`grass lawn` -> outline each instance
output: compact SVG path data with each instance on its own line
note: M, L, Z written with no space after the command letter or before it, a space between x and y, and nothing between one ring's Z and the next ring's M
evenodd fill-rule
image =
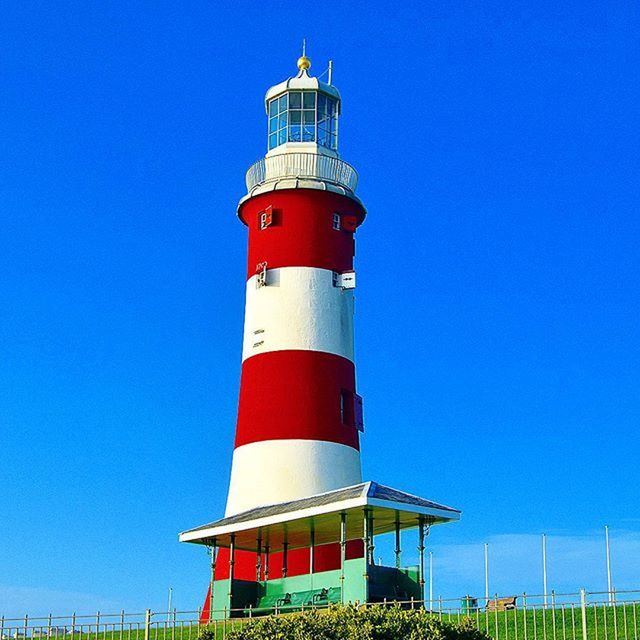
M537 607L533 610L521 607L508 611L492 612L480 611L470 614L477 627L497 640L583 640L581 606L565 604L547 608ZM616 606L588 605L586 610L587 636L588 640L639 640L640 632L640 603L620 603ZM443 612L441 617L445 620L457 621L463 614Z

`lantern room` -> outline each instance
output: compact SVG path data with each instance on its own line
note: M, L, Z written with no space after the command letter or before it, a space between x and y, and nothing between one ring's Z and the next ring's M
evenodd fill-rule
M310 61L305 55L298 60L298 74L270 88L265 96L265 106L268 119L268 156L291 151L308 151L325 155L337 156L338 142L338 117L340 109L340 94L334 86L309 75Z

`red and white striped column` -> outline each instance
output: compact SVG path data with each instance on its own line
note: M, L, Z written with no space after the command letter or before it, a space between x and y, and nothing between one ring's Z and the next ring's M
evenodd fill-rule
M297 499L362 482L358 436L361 425L361 403L356 391L353 324L354 292L349 283L353 276L354 231L364 218L365 210L355 197L322 188L305 187L270 190L245 199L239 207L239 218L249 227L248 264L242 370L236 435L226 516L259 506Z

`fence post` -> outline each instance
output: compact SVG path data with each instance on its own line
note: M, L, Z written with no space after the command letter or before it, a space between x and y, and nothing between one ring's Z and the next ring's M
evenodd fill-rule
M584 587L580 591L581 620L582 630L582 636L583 640L588 640L587 633L587 623L586 600L586 593Z
M150 635L151 615L151 610L147 609L145 613L145 619L144 636L144 640L150 640Z

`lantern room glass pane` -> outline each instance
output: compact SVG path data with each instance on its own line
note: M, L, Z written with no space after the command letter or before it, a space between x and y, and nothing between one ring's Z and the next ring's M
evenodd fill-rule
M301 92L291 92L289 95L289 109L297 109L301 108Z
M303 97L303 105L305 109L315 109L316 96L316 92L304 92Z
M289 141L296 142L301 142L301 131L302 127L298 124L299 125L291 125L289 133Z
M320 119L321 114L325 114L326 110L327 98L322 94L318 94L318 100L317 98L318 106L318 115Z

